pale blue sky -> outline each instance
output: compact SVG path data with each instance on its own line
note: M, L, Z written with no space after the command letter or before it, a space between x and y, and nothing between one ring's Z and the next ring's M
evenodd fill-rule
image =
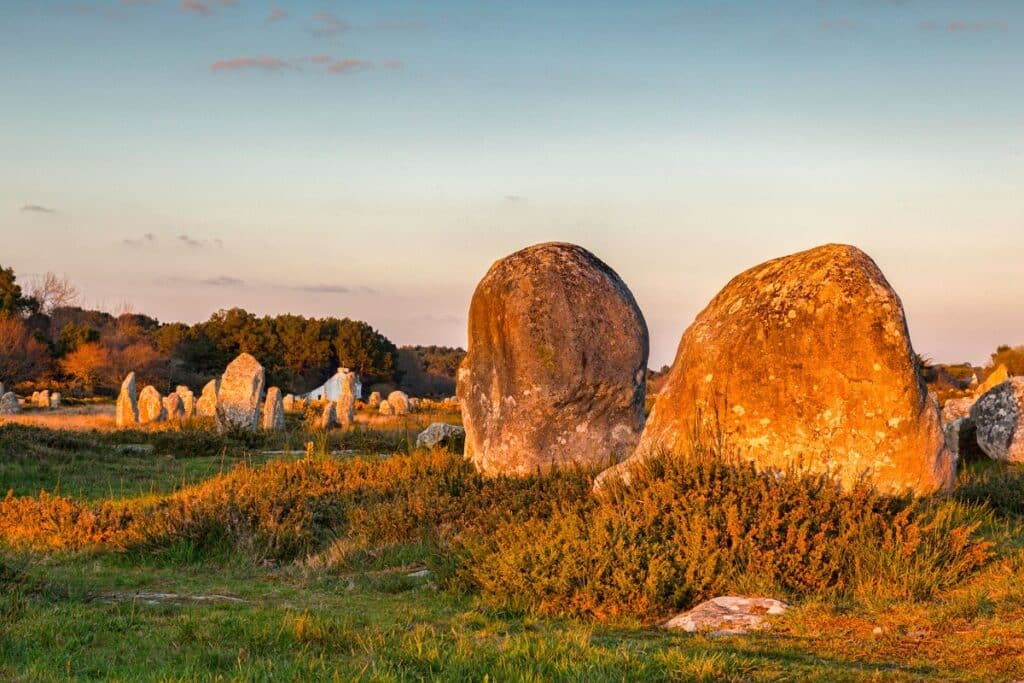
M997 343L1024 343L1024 3L1007 1L575 2L314 2L86 0L63 2L15 0L0 7L0 262L25 276L50 270L66 274L83 288L87 303L113 309L125 304L167 320L202 320L218 308L240 305L257 312L346 315L366 319L400 343L465 343L465 317L473 287L493 260L530 243L558 238L586 245L618 271L637 295L652 331L652 366L669 363L683 328L730 277L759 261L830 241L856 243L874 256L904 300L916 347L939 360L983 360Z

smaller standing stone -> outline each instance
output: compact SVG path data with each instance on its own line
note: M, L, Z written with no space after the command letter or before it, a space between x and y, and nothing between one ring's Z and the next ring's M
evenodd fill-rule
M354 395L343 391L337 402L336 409L337 417L339 425L348 427L354 422L355 414L355 399Z
M409 396L401 391L394 391L389 394L387 401L390 405L395 415L404 415L410 412Z
M282 407L285 412L292 412L295 408L295 398L293 394L288 394L283 397L282 402Z
M410 412L416 412L420 410L423 402L419 398L411 397L408 399L408 403Z
M62 404L62 396L60 392L56 392L50 395L49 402L49 408L60 408Z
M217 398L219 390L219 379L211 379L204 387L195 407L195 415L201 417L214 417L216 414L217 402Z
M317 427L320 429L325 431L337 427L337 416L335 403L328 401L324 407L317 422Z
M50 394L49 390L43 390L38 393L36 401L36 407L43 408L50 408Z
M134 372L130 372L123 381L116 406L116 426L122 429L139 424L139 411L137 402L136 387L136 377Z
M147 385L140 393L138 401L139 420L140 424L148 424L164 422L167 417L160 393L151 385Z
M13 415L21 412L21 407L16 395L12 392L8 392L0 396L0 415Z
M195 416L195 396L189 387L181 385L176 387L175 392L181 399L185 419L190 419Z
M395 414L395 412L388 400L384 400L379 403L378 410L380 415L391 416Z
M284 406L280 389L277 387L272 387L268 390L264 405L262 419L262 429L269 431L281 431L285 429Z
M172 393L162 399L166 421L182 421L185 417L185 412L181 396L177 393Z
M370 394L368 401L368 406L372 409L378 408L381 402L382 398L380 392L375 391Z

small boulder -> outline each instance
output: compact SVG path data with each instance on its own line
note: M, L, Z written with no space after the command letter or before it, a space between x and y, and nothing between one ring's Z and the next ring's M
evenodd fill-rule
M138 402L139 424L147 424L160 423L165 421L167 417L162 399L160 393L151 385L147 385L141 392L139 396Z
M715 597L674 617L663 625L668 629L679 629L689 632L711 632L711 635L738 635L757 630L763 630L771 627L767 617L784 614L788 609L788 605L780 600L768 598L733 596Z
M977 442L982 451L994 460L1013 462L1024 462L1024 377L1015 377L993 388L979 398L970 411L970 419L977 428Z
M0 415L13 415L21 412L21 407L17 397L13 392L5 392L0 398Z
M50 395L49 402L49 408L53 409L61 407L62 403L62 396L60 392L56 392Z
M269 431L283 431L285 427L284 406L281 391L278 387L272 387L267 390L267 395L264 404L262 419L262 429Z
M42 390L37 394L35 403L35 407L49 409L50 405L50 394L49 390Z
M295 398L293 394L288 394L283 397L282 402L282 407L285 412L293 412L295 409Z
M139 423L140 419L136 391L136 377L134 372L130 372L125 378L122 383L116 406L116 426L121 429L133 427Z
M218 427L221 431L237 430L254 431L259 427L260 408L264 389L265 375L264 369L254 357L247 353L242 353L228 365L221 379L217 396L216 414Z
M370 394L368 401L368 406L373 409L378 408L382 400L381 393L377 391L375 391Z
M387 401L390 405L395 415L404 415L410 413L410 400L406 393L401 391L394 391L389 394Z
M384 400L379 403L378 409L379 415L391 416L395 414L394 410L388 400Z
M453 447L464 440L465 436L465 430L462 426L445 423L433 423L417 436L416 445L417 448Z
M219 379L212 379L204 387L200 397L196 402L195 411L195 415L199 417L215 417L217 405L217 398L219 387Z

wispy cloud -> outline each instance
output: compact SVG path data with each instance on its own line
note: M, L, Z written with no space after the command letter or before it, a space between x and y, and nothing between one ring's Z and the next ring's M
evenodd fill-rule
M228 276L219 276L197 280L198 284L216 287L236 287L245 285L245 281L239 278Z
M845 32L850 31L856 27L856 24L851 20L847 18L833 18L829 19L824 19L819 22L819 27L822 31L835 32Z
M318 37L327 38L349 31L352 28L350 24L329 11L322 11L313 15L310 21L308 29L311 34Z
M920 24L921 29L927 31L946 31L952 33L998 32L1004 32L1008 30L1009 26L1006 21L996 20L970 20L957 19L946 21L925 21Z
M24 212L51 214L56 213L54 209L47 207L35 204L29 204L22 206L20 210Z
M273 7L270 12L268 16L268 21L273 22L278 22L283 20L287 18L289 14L285 10L278 7Z
M309 293L318 294L375 294L377 291L369 287L360 285L354 286L337 284L319 283L313 284L295 284L285 287L288 289Z
M322 68L324 72L331 74L349 74L359 71L370 70L379 67L386 70L400 69L404 66L401 61L393 59L386 60L377 64L369 60L351 57L338 58L327 54L316 54L292 59L268 56L231 58L215 61L209 67L212 72L242 71L246 70L279 71L289 70L300 71L305 66L314 65Z
M213 12L208 3L201 0L181 0L179 7L181 10L204 16L209 16L213 14Z
M372 63L365 60L349 58L337 60L329 64L326 68L327 72L334 74L346 74L372 67Z
M287 60L276 57L264 56L258 57L242 57L220 60L213 62L210 66L210 70L215 72L222 71L257 70L270 71L277 71L298 68L293 64Z
M122 239L122 244L126 246L133 247L151 246L158 243L158 239L154 233L146 233L138 238L132 239L128 238Z

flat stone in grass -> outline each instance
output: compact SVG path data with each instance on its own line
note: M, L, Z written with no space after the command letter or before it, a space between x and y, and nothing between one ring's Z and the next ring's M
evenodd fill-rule
M724 596L714 598L674 617L663 625L668 629L679 629L689 632L708 632L712 635L739 635L756 630L763 630L771 627L767 617L784 614L787 610L789 605L776 599L738 596Z

